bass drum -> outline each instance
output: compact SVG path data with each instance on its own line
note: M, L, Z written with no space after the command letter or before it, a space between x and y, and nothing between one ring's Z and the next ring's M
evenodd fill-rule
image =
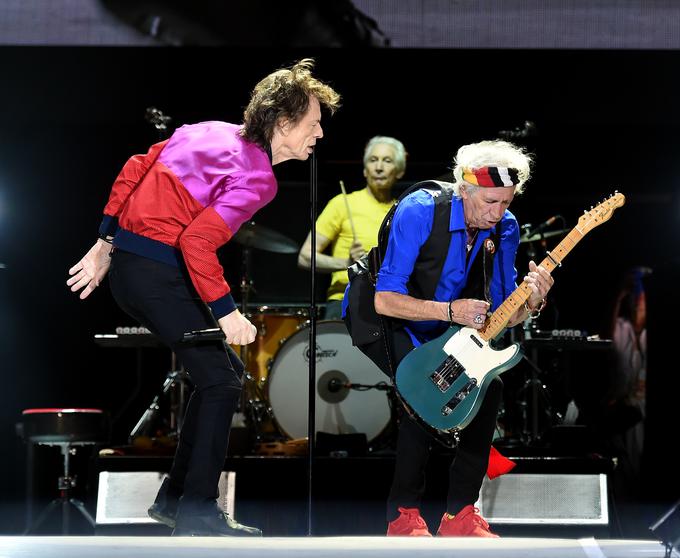
M334 434L364 433L369 443L385 430L392 419L386 390L377 389L350 389L348 384L360 384L364 386L385 385L387 378L376 365L354 346L342 320L317 321L316 358L316 384L315 423L317 431ZM268 399L276 422L283 433L293 439L308 437L309 325L307 325L286 340L274 358L268 380Z

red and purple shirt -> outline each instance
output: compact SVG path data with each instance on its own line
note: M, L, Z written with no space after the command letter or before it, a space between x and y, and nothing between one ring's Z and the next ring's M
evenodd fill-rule
M217 256L217 249L228 241L253 214L273 199L278 189L269 154L261 147L240 137L241 126L216 121L180 126L168 140L153 145L147 154L130 157L113 184L99 234L114 235L113 243L117 248L172 265L185 265L198 294L210 307L217 320L236 308Z

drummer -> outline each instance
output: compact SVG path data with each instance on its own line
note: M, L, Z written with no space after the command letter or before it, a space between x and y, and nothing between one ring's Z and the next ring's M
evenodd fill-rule
M407 155L402 142L390 136L375 136L369 140L365 148L363 159L364 167L363 174L366 179L366 187L348 194L343 192L330 200L316 221L316 267L319 272L331 273L331 282L327 294L327 303L323 317L327 320L341 318L341 307L345 289L348 283L347 268L377 244L377 233L384 218L394 201L393 185L404 176ZM311 232L299 252L298 265L309 270L311 259Z

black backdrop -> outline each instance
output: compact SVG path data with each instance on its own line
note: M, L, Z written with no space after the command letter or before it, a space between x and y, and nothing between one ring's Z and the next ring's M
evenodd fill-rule
M64 285L68 269L93 242L110 184L127 156L144 150L157 139L156 132L143 118L146 107L156 106L174 118L173 125L211 119L238 121L252 86L268 72L305 55L318 58L317 73L342 93L344 106L335 117L323 119L325 137L318 148L320 208L336 192L341 178L350 190L362 186L361 157L366 140L376 134L394 135L404 142L409 153L406 182L446 174L456 148L463 143L494 137L531 119L538 133L523 142L536 154L536 171L525 195L514 202L513 210L521 222L537 223L558 212L573 226L580 213L618 188L629 200L608 223L593 231L575 250L556 274L557 285L551 298L559 327L597 331L621 273L633 264L655 269L649 281L650 370L646 494L654 498L676 500L679 484L665 452L675 444L677 366L670 349L678 272L679 201L677 170L679 113L678 52L584 51L323 50L284 51L207 48L1 48L0 127L0 263L0 371L3 386L0 407L1 478L6 479L0 512L0 531L11 532L23 527L19 508L25 467L13 427L25 407L72 405L103 407L119 418L113 429L114 442L122 442L160 384L170 360L163 351L148 351L142 356L143 374L138 386L133 351L96 347L92 336L131 323L115 306L105 286L82 303ZM257 222L302 242L309 228L308 164L293 161L275 168L281 184L278 199L256 216ZM309 278L296 267L295 257L254 251L251 275L257 287L256 302L305 302ZM237 291L241 252L235 244L220 252L229 281ZM526 268L526 254L520 253L519 268Z

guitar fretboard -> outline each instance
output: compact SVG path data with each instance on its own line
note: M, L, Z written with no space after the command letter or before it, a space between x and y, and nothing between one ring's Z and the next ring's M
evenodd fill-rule
M513 292L496 310L488 319L485 325L479 332L480 337L487 341L497 336L507 325L510 319L518 309L522 307L529 298L532 292L525 280ZM557 246L552 252L548 252L546 258L542 261L540 265L550 272L560 265L562 261L566 256L585 235L577 225Z

